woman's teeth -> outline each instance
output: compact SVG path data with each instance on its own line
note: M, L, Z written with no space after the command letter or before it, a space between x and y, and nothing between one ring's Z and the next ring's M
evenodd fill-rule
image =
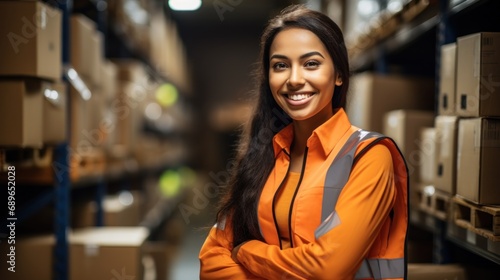
M298 101L306 99L312 96L312 94L288 94L288 98L295 101Z

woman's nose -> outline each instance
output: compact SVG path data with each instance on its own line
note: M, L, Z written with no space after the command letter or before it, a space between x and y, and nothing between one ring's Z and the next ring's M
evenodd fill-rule
M290 70L290 75L287 82L287 85L292 88L296 88L302 86L305 82L302 71L301 70L299 67L292 67Z

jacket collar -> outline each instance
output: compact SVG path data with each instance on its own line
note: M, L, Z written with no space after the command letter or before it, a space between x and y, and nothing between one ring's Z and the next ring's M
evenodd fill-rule
M310 149L316 147L323 152L324 156L327 156L345 133L351 128L351 124L344 110L341 107L332 117L313 131L312 135L308 138L307 145ZM277 156L283 149L290 155L290 149L293 139L293 124L289 124L274 136L273 141L273 145L275 156Z

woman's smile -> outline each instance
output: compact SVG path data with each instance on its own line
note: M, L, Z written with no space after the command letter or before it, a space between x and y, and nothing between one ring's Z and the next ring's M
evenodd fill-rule
M301 93L303 92L299 92L297 93L291 93L285 94L288 100L287 100L290 105L297 106L305 104L316 94L311 92L307 92Z

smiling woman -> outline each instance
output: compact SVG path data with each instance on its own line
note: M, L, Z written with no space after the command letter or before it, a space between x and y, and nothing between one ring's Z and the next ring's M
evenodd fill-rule
M278 104L292 119L303 121L309 120L315 123L322 123L333 115L332 102L334 87L342 84L340 77L336 74L332 59L320 39L310 31L298 28L292 28L281 32L275 37L270 49L271 56L270 60L269 83L272 94Z
M349 81L349 66L342 33L336 24L325 15L300 6L291 6L272 19L262 35L257 107L241 142L240 153L227 188L228 192L222 199L216 221L200 251L200 279L401 279L406 277L405 243L408 219L407 189L408 183L406 164L394 141L382 135L362 130L351 125L344 110Z

